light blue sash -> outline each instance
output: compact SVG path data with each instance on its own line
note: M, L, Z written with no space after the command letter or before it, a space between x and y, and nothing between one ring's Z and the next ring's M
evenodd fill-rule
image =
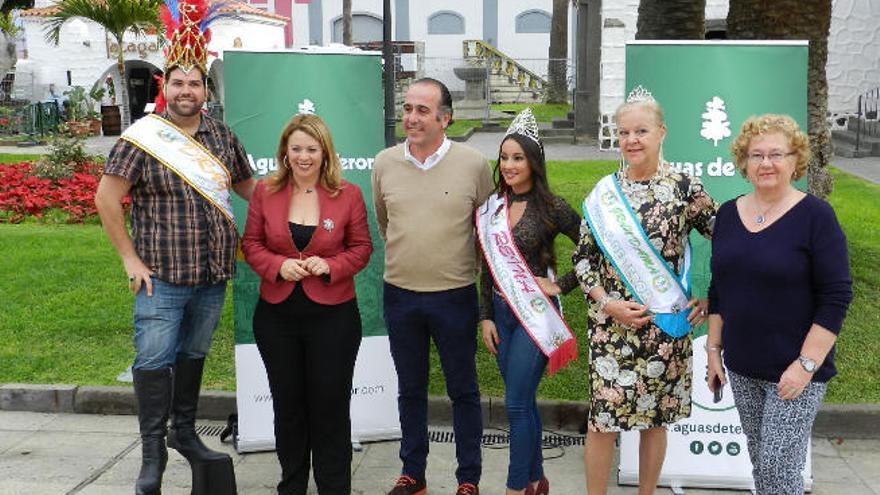
M691 327L687 319L690 310L685 308L690 297L689 279L691 256L690 242L686 244L681 276L676 275L650 242L641 225L617 183L614 174L602 178L583 203L584 216L599 247L620 276L621 280L640 304L647 305L657 326L672 337L682 337L690 332Z

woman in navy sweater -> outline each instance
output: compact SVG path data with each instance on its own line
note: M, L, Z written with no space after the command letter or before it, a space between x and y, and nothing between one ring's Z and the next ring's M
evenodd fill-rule
M711 390L730 379L734 398L747 439L757 494L804 494L802 476L812 425L830 378L835 375L834 346L852 296L846 241L832 208L824 201L795 189L791 183L804 175L810 155L808 138L789 116L767 115L747 119L731 148L739 169L755 190L726 203L718 211L712 243L709 331L707 340L708 382ZM728 371L725 376L722 357Z

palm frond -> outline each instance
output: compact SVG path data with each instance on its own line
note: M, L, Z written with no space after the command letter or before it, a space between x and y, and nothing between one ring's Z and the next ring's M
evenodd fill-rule
M48 42L57 45L60 40L60 32L63 25L68 21L77 17L90 20L102 26L120 42L125 32L132 32L139 35L151 27L161 31L161 24L158 17L158 10L161 0L61 0L56 5L58 10L55 14L44 21L44 34Z

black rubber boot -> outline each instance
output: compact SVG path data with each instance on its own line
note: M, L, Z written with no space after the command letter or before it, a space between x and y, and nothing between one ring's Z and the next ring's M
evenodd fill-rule
M203 463L231 459L227 454L211 450L206 447L195 432L195 421L203 372L204 358L196 359L186 359L178 357L175 365L172 407L171 425L168 435L167 446L176 450L191 463Z
M135 393L138 404L138 415L140 431L142 442L142 464L135 488L135 495L161 495L162 478L167 462L168 457L165 442L172 392L172 376L169 368L155 370L132 370Z

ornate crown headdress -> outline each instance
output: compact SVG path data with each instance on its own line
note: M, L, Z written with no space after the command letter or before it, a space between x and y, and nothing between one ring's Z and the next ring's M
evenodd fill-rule
M165 65L166 72L174 68L179 68L185 72L189 72L194 67L198 67L207 77L207 61L208 53L207 46L211 39L210 24L221 18L236 18L236 14L220 12L232 2L227 1L195 0L165 0L160 9L160 17L165 27L165 38L170 42L165 51L166 58Z
M529 138L541 146L538 125L534 116L530 108L527 107L518 114L513 120L505 133L505 137L515 133Z
M637 85L636 87L632 89L626 99L626 103L631 103L645 101L649 101L651 102L656 101L653 96L651 92L641 85Z

